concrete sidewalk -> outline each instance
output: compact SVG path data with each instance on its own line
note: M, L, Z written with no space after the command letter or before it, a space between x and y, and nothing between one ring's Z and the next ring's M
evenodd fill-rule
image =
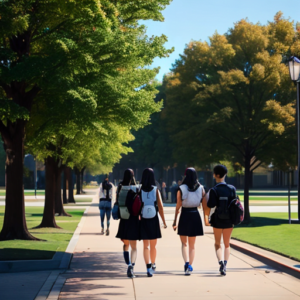
M174 207L165 208L168 229L162 229L163 238L158 241L157 252L157 271L153 278L147 278L145 265L143 260L142 241L138 245L138 257L135 268L136 278L132 280L126 277L127 268L124 262L122 254L122 242L115 237L119 221L111 220L111 236L100 236L100 221L98 208L91 206L89 210L75 250L70 270L60 276L61 286L57 286L55 292L47 299L56 299L60 289L62 287L59 299L135 299L197 299L210 300L219 299L246 300L258 299L269 300L300 299L300 280L271 268L237 251L233 250L228 266L227 277L220 277L218 270L218 264L214 250L214 243L211 228L205 228L206 235L197 239L196 259L193 265L194 271L191 276L183 276L183 261L181 255L181 246L179 238L176 233L172 230L171 226L174 215Z

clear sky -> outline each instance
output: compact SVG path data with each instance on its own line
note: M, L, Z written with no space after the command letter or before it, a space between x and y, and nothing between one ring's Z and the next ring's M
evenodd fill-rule
M284 14L284 17L288 17L296 22L300 20L300 0L206 0L173 0L169 6L164 10L163 14L165 18L165 22L159 22L149 21L143 22L148 28L147 32L148 36L165 34L168 38L168 42L165 46L168 48L175 47L175 51L171 54L169 58L157 59L153 62L153 67L162 67L157 77L158 80L162 80L164 74L168 73L172 65L183 51L186 44L193 40L197 40L208 41L208 37L214 34L216 30L219 34L223 34L233 27L234 23L244 18L248 18L249 22L256 23L267 24L268 21L272 21L276 13L281 10Z

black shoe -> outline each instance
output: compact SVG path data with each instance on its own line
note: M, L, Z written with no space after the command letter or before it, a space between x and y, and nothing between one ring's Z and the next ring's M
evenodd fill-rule
M225 276L226 276L226 267L223 262L224 261L220 261L219 264L220 264L220 268L219 269L220 275Z
M130 278L135 278L135 276L133 270L133 266L131 265L129 266L128 267L127 272L127 276Z
M106 232L106 236L108 236L110 232L109 233L109 229L107 229Z

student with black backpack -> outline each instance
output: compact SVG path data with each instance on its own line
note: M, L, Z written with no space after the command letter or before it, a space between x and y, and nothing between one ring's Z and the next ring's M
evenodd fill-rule
M229 207L232 200L236 199L236 191L235 187L226 183L225 179L227 172L226 166L220 164L215 166L213 171L213 175L216 181L216 185L210 190L203 202L204 213L205 217L205 226L212 226L213 228L215 240L215 249L217 258L220 266L219 270L221 275L226 276L226 270L227 264L230 254L230 240L232 232L234 226L230 215L230 211ZM223 236L224 247L225 245L224 254L224 261L221 245L221 239ZM210 208L215 208L214 213L209 217L210 212Z
M117 189L117 197L116 202L119 203L119 209L120 219L118 231L116 237L121 239L124 244L123 247L123 254L125 262L128 266L127 275L130 279L135 277L133 268L134 268L135 263L137 255L137 240L140 240L140 224L139 215L130 214L126 206L126 199L129 191L137 192L136 191L138 188L135 181L133 169L127 169L124 173L123 181L119 185ZM129 258L129 245L131 248L131 255Z

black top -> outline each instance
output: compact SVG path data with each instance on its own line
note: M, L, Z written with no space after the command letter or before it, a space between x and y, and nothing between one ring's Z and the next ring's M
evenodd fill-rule
M227 197L232 200L233 199L236 197L236 190L234 186L230 185L229 185L225 182L221 182L221 183L216 184L214 188L210 189L209 198L207 204L207 205L209 208L213 208L218 206L219 198L220 196Z

